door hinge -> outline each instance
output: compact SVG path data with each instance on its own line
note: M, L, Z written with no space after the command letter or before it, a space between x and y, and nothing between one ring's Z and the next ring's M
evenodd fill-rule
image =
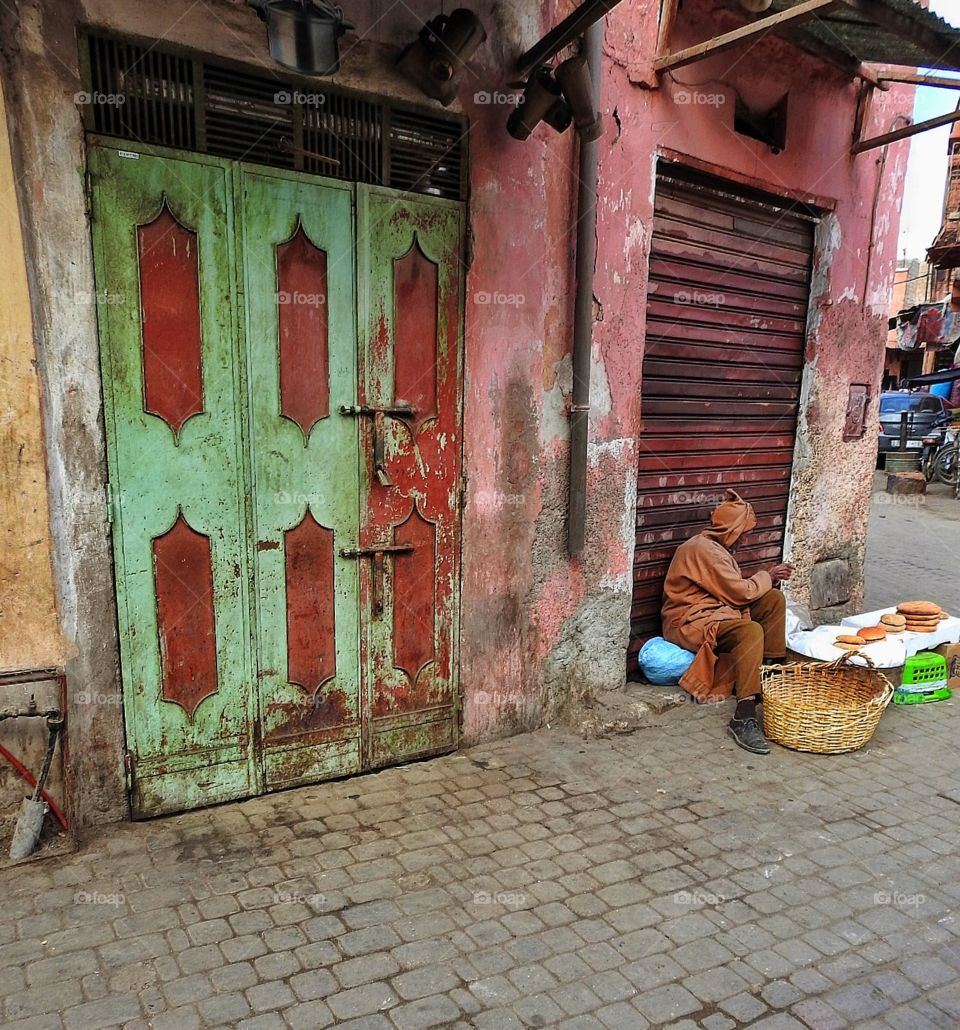
M133 779L132 756L128 750L123 756L124 774L126 791L128 795L132 795L133 785Z
M108 526L112 526L114 522L114 500L111 482L106 481L105 488L106 518Z
M460 475L459 484L459 495L461 507L465 506L465 504L468 486L468 478L465 473Z
M94 219L94 188L93 175L88 169L84 175L84 195L85 211L87 219L92 222Z

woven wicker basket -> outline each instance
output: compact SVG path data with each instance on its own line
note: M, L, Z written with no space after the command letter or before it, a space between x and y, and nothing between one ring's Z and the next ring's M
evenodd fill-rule
M832 663L804 663L762 668L762 679L764 732L767 738L794 750L826 754L852 751L865 745L871 738L885 709L893 696L893 688L889 680L873 667L871 660L861 652L848 652ZM858 654L868 662L868 668L850 664L850 659Z

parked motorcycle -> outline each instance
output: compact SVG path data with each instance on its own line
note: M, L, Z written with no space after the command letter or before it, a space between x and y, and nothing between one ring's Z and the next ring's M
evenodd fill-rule
M928 483L934 482L936 457L943 443L944 427L936 427L922 439L921 468Z
M960 463L960 422L939 427L924 437L921 461L921 468L928 482L941 482L953 487L958 487L958 470Z

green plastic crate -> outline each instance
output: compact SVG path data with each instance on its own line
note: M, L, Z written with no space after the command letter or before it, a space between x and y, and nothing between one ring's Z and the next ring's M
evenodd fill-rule
M905 664L901 684L894 692L893 703L903 705L918 704L950 699L953 693L946 686L948 677L946 658L933 652L921 652L908 658Z

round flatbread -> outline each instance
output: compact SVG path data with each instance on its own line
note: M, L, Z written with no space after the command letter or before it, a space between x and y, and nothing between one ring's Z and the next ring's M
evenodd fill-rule
M897 606L897 611L902 614L909 615L939 615L941 611L940 606L932 602L926 601L911 601L902 603Z
M881 641L886 638L887 634L886 628L881 626L875 626L871 627L865 627L859 630L858 635L869 643Z
M906 616L898 613L889 613L881 616L880 623L887 627L904 627L906 624Z
M838 641L833 645L840 649L848 651L858 651L866 645L862 644L852 644Z
M906 629L908 632L919 633L932 633L936 631L933 627L923 626L914 626L908 625Z

